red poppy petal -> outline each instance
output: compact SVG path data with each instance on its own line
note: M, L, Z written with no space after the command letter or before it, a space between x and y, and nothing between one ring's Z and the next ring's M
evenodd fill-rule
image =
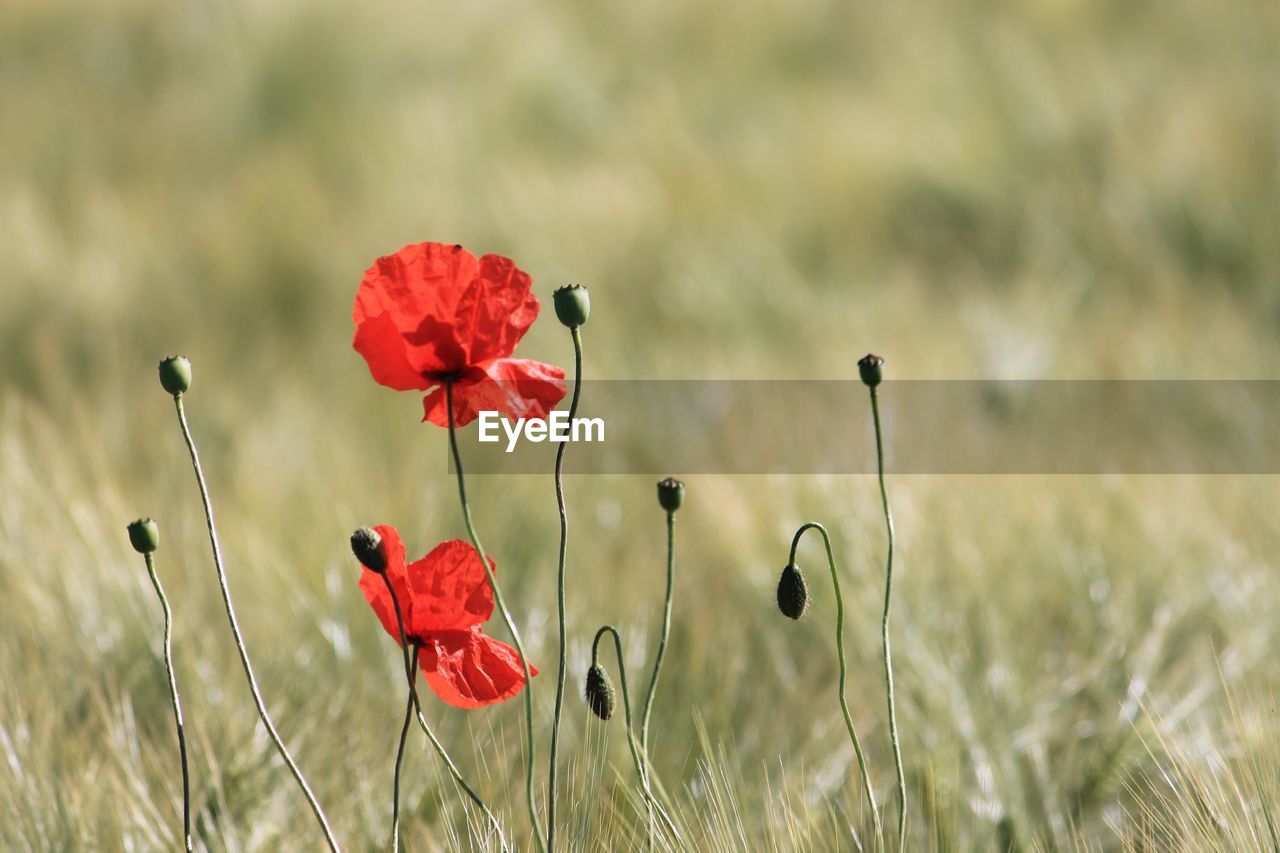
M378 525L373 528L382 538L388 562L387 575L395 592L407 632L411 623L413 608L406 572L405 559L405 547L396 529L389 525ZM365 567L359 582L360 589L378 617L387 633L399 643L400 633L391 596L381 576Z
M509 259L494 254L477 258L460 246L418 242L377 260L366 272L357 293L352 316L357 329L353 345L365 358L376 381L399 390L429 388L423 377L457 373L476 363L509 356L538 315L541 306L531 290L531 278Z
M469 631L433 633L423 645L420 663L426 682L443 701L456 707L475 708L503 701L517 694L524 686L525 680L519 656L515 649L481 633L478 628ZM537 675L537 669L530 666L531 675Z
M397 389L407 385L406 366L420 376L458 371L469 363L469 353L457 335L459 303L472 286L480 267L479 261L462 247L435 243L409 244L392 255L381 257L365 272L357 293L352 315L357 328L354 344L366 359L376 380ZM382 379L383 375L400 381L398 385ZM424 383L406 387L425 388Z
M488 253L480 258L475 280L459 304L455 318L458 329L456 336L467 351L467 364L475 365L488 360L506 358L512 355L517 345L539 314L541 304L532 293L532 279L509 258Z
M365 359L374 380L384 386L397 390L426 390L432 384L411 361L410 349L403 336L398 332L390 315L383 313L364 319L356 319L357 325L352 347ZM357 312L361 303L357 302Z
M456 381L453 391L455 426L462 427L473 421L481 411L498 411L516 418L546 418L567 392L564 370L557 366L527 359L496 359L476 366ZM448 426L445 388L441 386L424 397L424 421L443 427Z
M440 631L461 631L483 623L491 617L494 605L492 591L479 556L471 544L460 540L450 540L440 544L424 557L407 566L409 588L414 604L411 633L418 636ZM490 557L489 565L496 573L496 565Z
M365 273L357 295L356 320L360 321L362 311L366 317L381 313L390 314L400 332L410 338L412 343L420 345L425 341L411 340L424 318L432 318L443 323L455 322L459 303L477 276L480 262L462 246L430 242L407 245L393 254L378 258Z

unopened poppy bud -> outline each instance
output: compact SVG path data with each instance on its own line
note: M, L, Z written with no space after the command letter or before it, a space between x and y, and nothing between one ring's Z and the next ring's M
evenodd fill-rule
M387 567L387 560L382 538L376 531L366 527L361 527L350 536L350 542L353 553L360 562L367 568L376 573L381 574L385 572Z
M884 358L874 354L868 354L858 361L858 366L861 379L868 387L873 388L879 385L883 378L883 372Z
M142 518L129 523L127 530L131 545L139 554L148 554L157 550L159 541L159 533L157 524L151 518Z
M794 620L802 618L807 610L809 599L806 581L799 567L790 562L782 571L777 588L777 601L778 607L782 614Z
M594 664L588 670L586 680L584 694L588 704L593 713L599 718L606 721L612 718L615 707L615 691L609 675L602 665Z
M663 509L669 513L673 513L681 508L683 501L685 486L682 481L669 477L657 483L658 500Z
M158 371L162 387L169 393L176 396L186 392L190 387L192 379L191 362L183 356L168 356L159 363Z
M553 301L556 314L563 325L572 329L584 325L590 315L590 303L588 290L585 286L578 284L570 284L557 289L553 294Z

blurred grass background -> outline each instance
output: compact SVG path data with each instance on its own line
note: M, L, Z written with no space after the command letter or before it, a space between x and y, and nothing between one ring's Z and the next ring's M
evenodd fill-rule
M849 378L864 351L882 352L892 377L1276 378L1280 343L1280 7L1268 2L951 2L926 6L763 0L735 3L380 4L19 0L0 6L0 265L0 837L5 849L154 849L173 845L181 789L158 650L159 610L123 525L143 513L161 522L160 572L175 601L176 652L189 722L201 842L212 849L315 849L309 814L258 729L221 613L197 499L155 361L180 350L196 364L188 410L207 466L246 638L280 726L352 849L383 845L401 697L396 656L359 595L345 537L358 524L397 523L415 554L463 532L439 430L419 425L419 400L377 387L349 345L354 287L371 259L418 239L453 241L517 258L544 299L565 280L589 284L595 309L586 336L588 375L615 378ZM1275 791L1274 669L1278 489L1274 478L916 478L890 482L903 550L895 637L916 849L1268 847ZM814 542L801 549L820 600L807 623L782 625L770 597L792 530L810 516L832 526L850 597L851 700L884 804L894 800L878 670L877 614L883 542L874 481L858 478L691 479L680 531L676 626L656 709L656 763L703 849L848 849L849 826L867 829L833 693L832 607ZM649 479L589 477L569 482L572 671L581 674L598 623L619 624L636 684L652 651L662 589L662 522ZM554 663L555 510L550 477L474 481L479 531L498 561L535 662ZM635 841L626 745L569 702L564 827L574 849L624 848ZM465 715L432 702L428 714L524 843L518 703ZM472 847L461 802L422 743L412 740L407 788L413 849ZM547 319L527 336L521 355L570 362L569 338ZM535 694L548 720L554 688L544 675Z

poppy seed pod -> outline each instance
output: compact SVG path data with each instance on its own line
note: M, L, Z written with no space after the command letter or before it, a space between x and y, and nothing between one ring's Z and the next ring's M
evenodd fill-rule
M884 358L874 354L868 354L858 361L858 366L861 379L869 388L874 388L880 384L883 378L883 372Z
M658 500L663 509L672 514L681 508L683 501L685 487L684 483L674 478L669 477L658 482L657 487Z
M571 329L585 325L590 314L590 306L589 293L585 286L578 284L570 284L557 289L553 294L553 301L556 314L561 323Z
M595 715L602 720L607 721L612 717L615 707L615 691L609 675L602 665L594 664L589 668L586 679L584 694L590 708Z
M794 620L802 618L807 610L809 599L806 581L799 567L790 562L782 571L777 588L777 605L782 614Z
M175 396L185 393L189 388L192 380L192 370L190 361L184 357L175 355L166 358L159 363L158 370L160 381L164 390Z
M142 518L129 523L127 530L131 545L139 554L150 554L158 549L159 533L157 524L151 518Z
M375 531L365 526L355 531L350 538L350 542L353 553L363 566L380 575L387 570L387 558L381 536Z

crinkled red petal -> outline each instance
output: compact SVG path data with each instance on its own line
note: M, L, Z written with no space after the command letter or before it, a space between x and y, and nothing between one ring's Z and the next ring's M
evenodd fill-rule
M440 544L424 557L407 566L409 591L414 603L411 631L415 636L423 636L433 632L465 630L487 621L492 614L494 606L492 591L479 556L471 544L460 540L449 540ZM490 559L490 568L496 572L496 564Z
M476 628L468 631L441 632L425 638L420 657L420 665L427 683L445 703L462 708L477 708L503 701L516 695L526 684L519 656L515 649L488 636ZM531 674L536 676L537 670L531 666Z
M564 370L557 366L528 359L497 359L474 367L455 380L453 392L455 426L462 427L476 419L481 411L498 411L514 418L547 418L567 392ZM448 425L445 388L439 386L424 397L424 421L443 427Z
M430 377L459 372L477 363L508 357L539 314L540 305L531 291L531 278L509 259L494 254L477 258L461 246L418 242L377 260L366 272L358 290L353 311L356 330L353 346L365 357L375 381L399 390L428 388Z

